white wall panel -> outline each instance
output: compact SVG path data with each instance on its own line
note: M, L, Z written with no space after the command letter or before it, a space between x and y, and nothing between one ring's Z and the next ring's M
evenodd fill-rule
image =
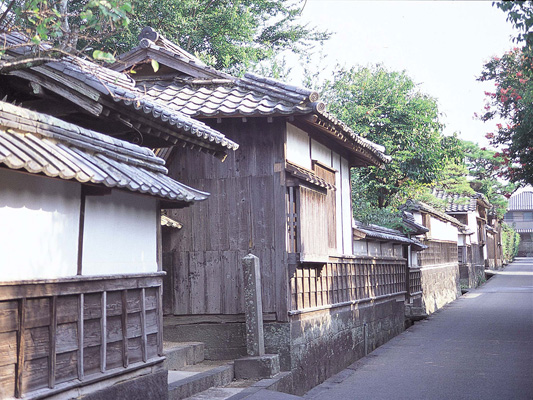
M332 166L332 155L331 157L332 152L329 148L312 139L311 140L311 158L320 162L330 167Z
M431 216L430 226L431 232L431 238L437 240L458 241L458 229L453 225L449 222L445 222Z
M335 175L336 195L336 232L337 250L339 254L343 254L343 231L342 208L342 198L341 171L341 166L340 155L333 153L333 163L332 167L338 171Z
M310 139L307 133L293 125L287 123L286 159L300 166L310 169L312 169L310 153Z
M83 275L100 275L153 272L157 272L157 251L156 240L157 234L156 211L156 199L114 190L111 195L101 196L87 196L86 201L85 223L83 251Z
M341 157L341 170L342 192L342 210L343 232L343 254L352 254L352 242L353 238L352 229L352 219L351 198L350 175L350 171L348 161Z
M0 168L0 281L9 281L25 279L34 279L57 278L77 275L77 257L81 184L35 176Z

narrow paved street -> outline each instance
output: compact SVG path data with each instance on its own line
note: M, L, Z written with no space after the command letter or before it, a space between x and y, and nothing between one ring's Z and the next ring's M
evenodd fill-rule
M446 399L533 399L533 258L521 258L500 272L480 288L470 292L424 321L418 323L371 354L312 390L304 397L310 399Z

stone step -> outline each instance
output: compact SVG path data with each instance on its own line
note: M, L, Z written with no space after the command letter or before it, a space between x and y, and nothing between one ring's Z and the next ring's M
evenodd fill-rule
M163 346L164 353L166 357L165 363L164 365L167 370L179 370L186 366L198 364L204 361L204 343L198 342L176 342L164 341Z
M234 378L234 368L232 362L224 361L203 361L201 363L184 367L179 370L168 370L168 382L169 400L179 400L187 398L211 388L216 387L222 387L231 383Z

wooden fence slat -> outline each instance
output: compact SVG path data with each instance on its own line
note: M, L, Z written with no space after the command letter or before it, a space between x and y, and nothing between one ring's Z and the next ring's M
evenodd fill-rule
M49 363L48 372L48 384L49 388L55 388L56 360L56 342L57 320L57 296L53 296L50 305L50 320L51 322L49 326L49 348L50 350L48 358Z

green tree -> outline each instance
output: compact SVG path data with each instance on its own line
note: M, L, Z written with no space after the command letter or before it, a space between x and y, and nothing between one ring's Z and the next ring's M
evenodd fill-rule
M445 138L441 133L441 126L436 100L418 91L414 82L403 72L392 72L380 65L371 68L363 67L354 67L348 70L342 69L334 75L333 80L325 83L322 92L331 112L346 123L357 133L385 146L387 153L392 156L392 162L382 169L371 167L364 171L355 171L357 181L363 190L354 194L356 204L354 208L358 209L358 203L366 203L379 208L395 206L414 194L422 191L425 186L435 183L442 175L442 171L448 160L457 156L456 138Z
M523 46L505 53L502 57L495 57L486 63L479 80L484 81L493 81L495 85L495 92L486 92L488 99L482 119L486 121L501 119L504 123L498 123L496 132L491 132L486 135L494 145L501 149L503 156L510 161L510 166L501 174L515 182L533 184L533 109L531 105L533 101L533 2L529 1L505 1L495 3L497 7L508 14L507 18L519 31L515 41Z
M0 31L16 31L22 33L27 38L27 42L11 46L19 48L24 46L27 50L18 56L11 54L8 58L5 54L10 48L6 43L0 43L0 73L6 73L12 70L30 67L48 62L62 56L70 54L82 55L87 52L92 45L98 46L99 42L121 30L126 29L130 21L129 17L132 10L132 2L125 0L85 0L68 2L70 0L2 0L0 4ZM96 59L110 62L114 61L112 54L92 48L89 54Z
M305 25L294 23L305 1L269 0L144 0L135 2L135 12L129 29L107 42L108 48L123 52L138 44L137 35L144 26L150 26L189 52L194 53L206 62L219 69L236 68L253 64L262 60L269 59L286 48L297 52L308 48L313 44L329 38L330 34Z

